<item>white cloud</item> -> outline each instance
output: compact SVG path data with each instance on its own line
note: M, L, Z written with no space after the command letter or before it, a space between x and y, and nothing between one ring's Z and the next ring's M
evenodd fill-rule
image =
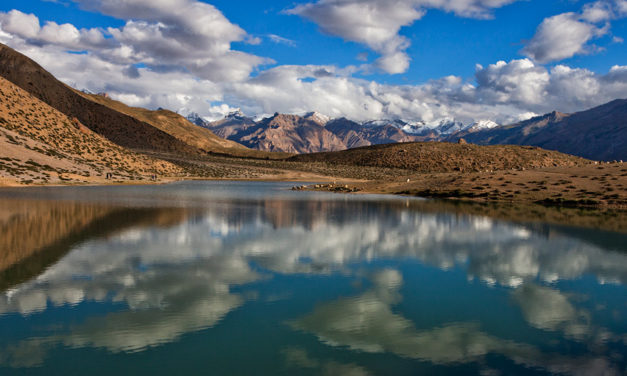
M410 45L410 41L398 33L402 27L411 25L415 21L421 19L428 9L440 9L463 17L486 18L490 17L490 9L500 7L517 0L337 0L320 0L316 2L299 5L286 13L299 15L309 19L318 25L322 31L328 34L341 37L346 40L363 44L383 56L373 64L378 68L388 73L402 73L408 70L410 59L405 51Z
M608 0L603 0L585 5L580 13L564 13L547 18L539 25L533 38L527 42L521 53L541 63L558 61L578 55L587 54L600 50L596 45L590 45L590 41L608 34L611 20L627 16L627 8L625 0L616 0L612 2Z
M589 22L582 20L580 16L574 13L565 13L545 19L539 27L534 37L530 40L522 51L524 55L528 56L541 63L545 63L562 60L573 56L577 54L585 54L590 52L591 47L586 44L592 39L604 35L608 30L600 28Z
M83 7L127 20L125 26L118 28L109 28L105 31L97 29L79 29L69 24L59 25L53 22L47 22L42 28L36 15L27 15L16 10L6 13L0 13L0 23L4 31L36 44L51 44L73 50L85 50L105 61L122 65L142 64L161 70L187 70L199 78L215 81L233 81L246 79L257 66L272 62L271 60L231 49L231 43L239 41L252 43L256 40L238 26L231 23L219 10L208 4L191 0L161 1L129 0L75 0Z
M282 65L250 74L265 59L230 49L230 43L235 40L245 41L254 38L237 26L232 24L214 7L201 5L197 8L186 0L150 2L150 6L140 7L141 1L116 1L119 7L113 7L113 1L82 1L83 6L128 19L123 27L106 29L78 29L72 25L49 22L41 26L38 17L15 11L0 14L0 40L32 58L65 82L79 89L85 88L95 92L107 92L114 98L131 105L152 108L167 108L184 113L195 112L208 119L218 119L227 109L240 108L248 115L279 112L300 113L315 111L334 117L346 117L356 120L398 118L435 124L444 119L455 119L466 123L485 118L500 123L515 122L532 114L541 114L555 110L571 112L592 107L626 95L627 77L625 67L617 66L605 75L561 65L549 70L529 59L503 61L483 67L479 66L474 77L447 76L418 85L388 85L356 78L352 75L362 67L344 67L311 65L301 66ZM423 3L421 7L436 7L467 16L485 17L490 6L502 5L506 2L481 2L482 7L464 13L461 6L445 2ZM382 55L374 64L385 65L390 70L404 70L409 63L403 51ZM198 12L204 11L207 22L215 21L215 32L183 17L191 9ZM386 33L380 41L396 37L394 33ZM70 54L67 50L87 52L83 54ZM178 4L181 9L171 10Z
M540 114L556 110L570 112L598 105L624 95L627 89L627 77L618 73L623 67L618 67L606 75L600 75L584 69L577 69L559 66L550 70L527 59L500 62L484 67L479 66L475 76L476 83L459 77L451 76L414 86L386 85L352 78L345 72L329 67L324 67L325 71L334 73L330 76L316 77L317 66L282 66L263 71L258 77L228 86L230 105L240 107L247 113L271 113L275 111L293 113L315 110L333 117L345 116L357 120L365 120L385 118L399 118L429 122L437 122L443 119L455 118L465 122L480 118L486 118L501 122L516 121L530 113Z
M0 26L3 31L24 39L36 44L53 44L74 50L80 50L92 48L105 48L111 46L100 29L78 29L74 26L70 24L59 24L49 21L42 27L37 16L23 13L17 10L13 10L6 13L0 12Z
M5 32L18 35L25 38L34 38L38 36L40 29L39 19L34 14L25 14L17 10L12 10L7 13L0 13L0 21L2 28Z
M290 39L282 37L278 35L274 34L269 34L268 33L267 38L274 43L279 44L283 44L291 47L295 47L296 46L296 42Z
M549 72L543 67L535 65L532 61L525 59L520 60L514 60L508 63L500 61L485 68L481 67L477 71L476 76L479 89L483 98L493 103L517 103L527 105L537 105L541 103L546 96L546 87L550 80Z
M586 4L583 9L581 17L584 20L591 23L597 23L605 21L612 18L613 11L610 3L602 1L597 1L597 2Z

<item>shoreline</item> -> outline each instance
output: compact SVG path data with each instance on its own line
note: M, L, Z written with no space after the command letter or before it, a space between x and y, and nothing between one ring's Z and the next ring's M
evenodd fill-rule
M511 197L469 192L458 189L449 189L441 187L437 189L424 189L416 188L411 178L406 182L396 181L384 182L328 176L318 174L297 172L293 174L280 174L276 175L270 174L258 177L202 177L198 176L163 178L156 180L120 180L116 181L102 180L87 182L58 182L46 184L31 183L27 184L16 182L12 184L6 184L7 178L0 178L0 189L12 188L73 187L78 187L162 185L188 181L227 181L252 182L314 183L310 185L293 186L291 190L322 191L337 193L366 194L382 194L468 203L488 203L537 205L545 207L564 208L607 209L622 211L627 211L627 201L616 203L610 203L601 200L553 198L547 195L535 195L529 196L530 191L522 191ZM429 179L423 179L428 173L424 176L418 175L418 181L429 182ZM451 172L431 175L451 175Z
M433 200L437 200L454 203L475 204L498 204L521 205L535 205L547 208L567 208L580 209L603 210L607 209L627 212L627 204L606 204L600 203L596 204L592 204L585 202L570 201L566 200L562 202L558 201L554 202L547 200L530 201L528 200L511 200L487 199L468 197L459 197L442 192L443 193L421 194L425 192L412 193L407 191L401 192L382 192L378 190L363 189L358 186L349 186L348 188L338 189L334 184L330 187L326 184L321 184L320 187L308 186L293 187L292 190L303 191L319 191L336 193L341 194L381 194L401 197L418 198Z
M561 208L609 209L620 211L627 211L627 165L616 163L599 166L595 165L570 168L549 168L521 171L504 170L479 173L462 173L456 172L408 175L405 181L399 179L387 181L368 181L341 187L337 184L329 183L297 188L296 190L318 190L342 193L362 193L387 194L445 200L459 202L519 204Z
M47 187L107 187L139 185L161 185L187 181L217 181L306 183L311 185L292 186L292 190L317 191L358 195L379 194L416 199L407 201L406 206L427 212L446 212L458 215L474 215L513 222L542 225L543 223L601 230L622 233L627 233L627 205L585 205L570 206L548 205L526 200L504 200L484 198L444 197L440 195L429 197L398 191L390 188L409 183L360 181L356 179L339 179L317 176L316 177L287 179L275 175L256 178L204 178L194 177L153 181L136 181L119 183L109 182L102 184L53 184L23 185L16 187L0 186L0 190L5 189L23 189Z

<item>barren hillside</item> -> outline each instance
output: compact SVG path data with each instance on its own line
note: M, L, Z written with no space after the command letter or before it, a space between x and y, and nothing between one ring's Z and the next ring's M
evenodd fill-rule
M178 174L181 170L172 164L132 152L112 143L83 125L77 118L71 119L0 76L0 151L0 176L21 183L46 183L103 181L107 173L112 173L115 180L141 179L153 174L164 175Z
M406 143L368 146L337 152L328 152L294 156L289 161L308 162L322 162L335 165L366 166L388 168L396 168L410 170L417 172L443 172L456 171L467 172L487 170L524 169L560 166L574 166L589 163L587 160L557 152L544 150L536 147L510 146L506 145L486 146L432 142L423 143Z
M174 153L197 154L199 151L165 132L147 123L90 100L73 89L58 80L31 59L4 45L0 44L0 75L23 89L60 112L72 118L77 118L83 125L118 145L137 150L145 150Z
M501 144L534 145L550 150L555 150L592 159L609 161L627 159L627 99L619 99L591 109L571 114L566 114L555 112L520 122L515 124L477 131L466 131L451 135L450 140L454 141L461 137L473 143L482 144Z

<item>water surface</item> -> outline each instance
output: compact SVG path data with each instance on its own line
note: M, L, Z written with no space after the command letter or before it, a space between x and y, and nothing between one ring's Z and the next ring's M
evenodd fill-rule
M537 223L517 223L476 216L423 210L418 199L289 191L289 183L188 182L161 186L42 188L0 191L0 374L5 375L131 374L232 374L375 375L455 374L474 375L525 374L624 374L627 370L627 235L617 233Z

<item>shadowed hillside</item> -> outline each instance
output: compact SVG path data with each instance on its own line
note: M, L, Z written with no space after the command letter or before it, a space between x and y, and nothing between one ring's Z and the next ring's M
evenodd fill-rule
M627 160L627 99L620 99L588 110L572 114L566 114L555 112L527 120L516 124L472 132L463 132L453 135L450 140L455 141L461 137L470 142L484 145L491 144L506 144L531 145L597 160Z

